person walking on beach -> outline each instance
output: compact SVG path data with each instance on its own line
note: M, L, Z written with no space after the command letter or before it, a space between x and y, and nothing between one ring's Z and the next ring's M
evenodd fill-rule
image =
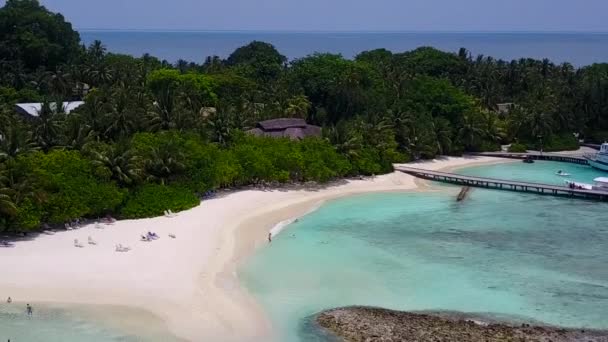
M7 303L9 304L12 303L12 298L9 296L7 299Z
M271 243L272 241L272 234L270 231L268 234L268 242Z
M28 316L32 316L33 314L33 310L31 306L29 305L31 304L27 304L26 307L27 314Z

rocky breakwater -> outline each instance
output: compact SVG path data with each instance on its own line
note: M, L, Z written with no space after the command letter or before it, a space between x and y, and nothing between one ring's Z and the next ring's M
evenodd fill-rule
M608 342L608 331L593 331L578 329L567 329L545 326L534 326L527 324L522 324L517 326L501 323L465 318L467 314L449 313L421 313L405 312L369 307L347 307L327 310L317 315L316 320L319 325L336 336L346 341L363 341L367 342L378 341L387 342L391 341L442 342L461 342L466 341L503 342L519 341L558 342L572 341L591 342Z

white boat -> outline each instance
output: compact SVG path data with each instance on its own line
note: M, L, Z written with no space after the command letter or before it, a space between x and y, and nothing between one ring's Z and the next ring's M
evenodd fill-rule
M600 151L595 154L589 155L584 155L584 157L588 162L591 166L597 169L608 172L608 143L604 142L600 147Z
M572 175L571 174L563 172L561 170L555 173L558 176L564 177L568 177Z
M593 190L608 191L608 177L598 177L594 179L595 184L592 186Z

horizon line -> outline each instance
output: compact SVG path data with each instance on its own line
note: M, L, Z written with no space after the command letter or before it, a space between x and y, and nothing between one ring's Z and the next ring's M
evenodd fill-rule
M378 34L382 33L391 34L489 34L608 34L608 31L602 31L568 30L564 31L550 30L246 30L231 30L227 29L223 30L201 29L158 29L160 28L146 29L112 28L74 28L80 32L138 32L161 33L165 32L178 33L275 33L284 34L288 33L293 34L320 34L324 33L343 34L351 33L364 34Z

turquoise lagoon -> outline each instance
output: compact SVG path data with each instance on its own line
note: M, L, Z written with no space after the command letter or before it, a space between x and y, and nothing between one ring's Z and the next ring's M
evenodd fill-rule
M474 189L466 201L458 203L454 200L459 189L451 186L438 186L439 191L423 193L387 193L356 196L332 201L294 223L274 239L272 244L260 250L238 271L242 282L266 310L278 333L280 341L304 341L325 340L310 323L310 316L326 308L348 305L371 305L404 310L452 310L483 314L504 319L529 320L570 327L608 328L608 204L587 201L482 189ZM563 179L554 175L558 168L572 174L571 179L588 182L604 174L585 166L548 162L530 164L516 163L469 168L456 171L465 174L557 184L563 184Z
M10 304L0 303L0 341L23 342L113 342L137 342L141 341L160 342L176 342L181 340L169 333L163 322L158 318L148 313L134 309L68 305L53 305L33 303L34 313L32 317L27 317L25 309L25 303L14 303Z

